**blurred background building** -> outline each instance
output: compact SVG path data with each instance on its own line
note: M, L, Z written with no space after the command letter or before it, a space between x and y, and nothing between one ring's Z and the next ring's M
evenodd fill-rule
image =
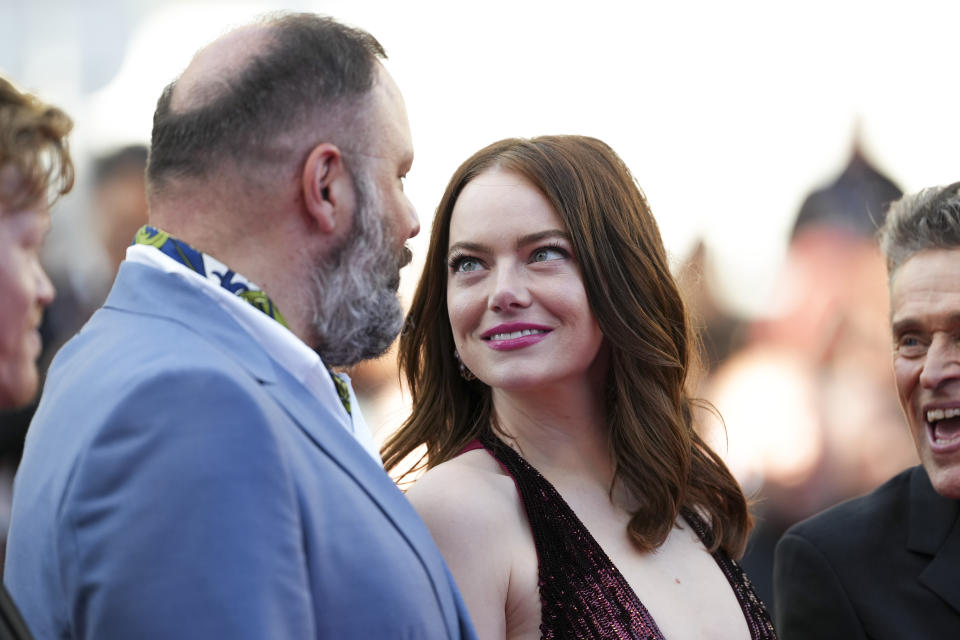
M727 318L703 302L712 300L706 281L689 276L700 257L695 254L681 279L704 327L704 340L710 357L701 390L719 411L723 422L706 412L703 428L709 441L726 453L726 460L754 501L756 524L743 564L761 595L771 605L773 549L786 527L839 501L865 493L918 460L894 391L885 265L873 235L884 219L887 206L902 195L900 188L872 165L857 142L846 167L834 181L813 191L802 203L792 228L786 256L776 278L764 314L748 319Z
M706 367L700 390L719 409L726 425L706 416L702 427L752 496L759 524L745 562L762 592L768 583L770 549L784 526L839 499L862 493L913 461L913 449L897 408L890 366L885 273L870 235L886 204L900 193L960 178L955 150L960 144L954 41L960 3L815 0L788 5L750 0L686 3L544 0L462 3L443 0L260 0L0 0L0 72L71 112L77 123L73 140L80 183L57 207L46 258L61 295L47 317L48 356L98 306L110 284L122 248L143 217L142 164L156 98L199 48L224 31L271 10L303 10L327 13L372 31L388 49L388 65L406 97L417 155L406 189L420 213L423 231L412 243L415 263L405 270L401 293L408 296L419 276L432 214L447 180L461 160L496 138L579 132L609 141L631 167L651 203L684 289L705 330ZM368 421L381 441L407 414L393 356L352 371ZM25 414L0 414L0 476L0 531L4 531L3 498L22 446Z

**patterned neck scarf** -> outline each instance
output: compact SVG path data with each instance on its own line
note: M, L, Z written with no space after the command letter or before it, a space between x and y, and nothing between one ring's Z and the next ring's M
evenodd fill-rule
M280 311L270 298L256 285L214 258L197 250L186 243L155 227L146 224L136 232L133 244L152 246L179 263L247 302L288 329L288 325ZM351 412L350 392L347 383L342 377L328 369L340 400L349 416Z

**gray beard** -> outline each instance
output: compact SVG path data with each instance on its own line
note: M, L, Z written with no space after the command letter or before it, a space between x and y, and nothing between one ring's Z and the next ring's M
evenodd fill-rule
M405 245L398 253L392 246L393 233L388 220L384 217L382 204L376 187L361 167L353 174L357 206L352 233L340 246L318 263L313 275L315 303L312 325L316 339L315 350L327 366L348 366L385 354L399 333L403 322L403 310L397 295L400 268L410 262L412 254Z

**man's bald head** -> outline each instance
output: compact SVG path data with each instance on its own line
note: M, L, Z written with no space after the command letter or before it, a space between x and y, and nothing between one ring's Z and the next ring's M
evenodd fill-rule
M239 28L225 35L199 51L174 85L170 101L170 110L174 113L182 113L201 108L228 94L233 85L253 59L266 53L272 37L272 30L264 24L255 24Z
M177 179L188 178L202 181L231 168L279 168L290 162L291 177L300 158L290 157L323 141L321 138L339 130L350 114L356 112L377 79L378 58L386 58L382 45L370 34L314 14L288 14L233 31L200 51L180 78L165 89L158 102L154 118L148 178L151 196L161 193Z

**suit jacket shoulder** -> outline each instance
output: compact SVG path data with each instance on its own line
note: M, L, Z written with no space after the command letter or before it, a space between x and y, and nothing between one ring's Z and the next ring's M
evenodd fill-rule
M944 633L960 633L960 593L957 588L935 584L929 578L944 563L954 564L952 576L960 571L960 554L954 561L954 547L960 549L960 525L957 502L937 496L921 466L899 473L870 494L844 502L790 528L777 545L774 578L778 632L784 640L815 638L942 638Z
M471 636L467 615L429 533L392 481L314 395L274 361L209 296L180 278L143 265L125 264L106 304L54 360L27 442L16 482L4 580L37 637L237 638L366 638L381 637L454 638Z
M909 513L910 483L916 469L911 468L898 474L870 493L859 497L847 500L796 524L787 531L787 535L795 535L808 539L830 557L873 557L878 549L889 545L892 525L905 537L906 531L903 526Z

